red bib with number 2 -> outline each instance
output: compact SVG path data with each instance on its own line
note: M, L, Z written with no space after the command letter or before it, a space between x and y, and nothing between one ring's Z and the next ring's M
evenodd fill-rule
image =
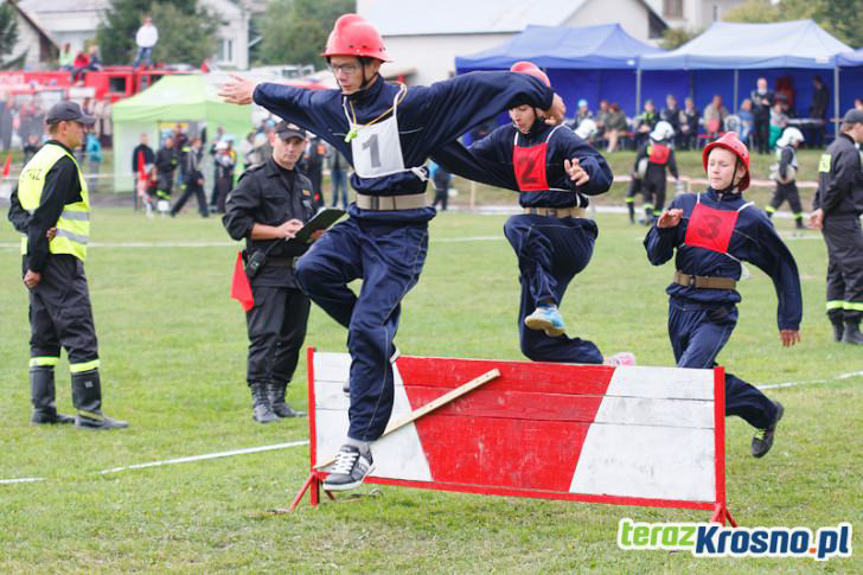
M685 245L700 247L727 255L731 237L739 215L737 210L729 211L710 208L698 202L693 209L686 232Z
M522 147L517 145L513 146L513 162L515 175L520 192L547 191L549 188L546 173L547 141L539 145L527 147Z

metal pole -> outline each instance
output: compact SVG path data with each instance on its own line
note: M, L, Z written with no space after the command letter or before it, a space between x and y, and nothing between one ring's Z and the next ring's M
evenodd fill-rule
M838 137L839 131L840 101L840 96L839 92L840 86L839 67L837 62L834 66L834 117L833 121L834 125L834 139Z
M739 76L739 70L735 68L734 73L733 104L734 115L738 113L738 98Z
M634 115L638 115L641 110L641 74L640 63L639 66L636 70L636 109Z

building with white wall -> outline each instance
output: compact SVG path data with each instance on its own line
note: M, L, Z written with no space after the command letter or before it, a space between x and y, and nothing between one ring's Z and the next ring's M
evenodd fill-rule
M425 84L444 79L453 74L455 57L459 55L467 55L499 45L524 29L528 24L577 27L617 22L632 36L644 42L656 43L668 25L645 0L535 0L529 3L522 0L438 0L434 2L406 2L402 0L357 0L357 12L375 25L383 37L388 51L395 63L386 66L399 68L410 82Z
M723 20L724 16L731 8L744 3L745 0L646 0L649 5L666 21L669 27L676 28L682 28L692 31L705 29L715 22Z

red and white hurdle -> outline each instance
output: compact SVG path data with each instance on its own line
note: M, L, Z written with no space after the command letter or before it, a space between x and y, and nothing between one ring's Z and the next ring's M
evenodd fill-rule
M712 512L711 521L736 525L727 508L725 486L725 423L724 372L720 366L712 370L624 366L620 367L508 361L409 357L402 356L396 362L394 407L387 433L372 445L376 468L367 483L508 496L706 510ZM309 377L310 475L289 508L295 509L308 489L313 507L319 504L321 485L327 474L326 469L347 435L349 401L341 389L349 377L350 355L342 353L318 353L309 348Z

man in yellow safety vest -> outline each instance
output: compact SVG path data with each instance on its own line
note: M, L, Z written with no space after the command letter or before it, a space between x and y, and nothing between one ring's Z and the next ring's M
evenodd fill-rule
M29 291L31 334L30 382L33 411L31 422L35 424L75 423L77 427L92 429L128 428L128 423L109 418L102 413L98 349L88 288L83 266L88 242L90 208L86 182L72 151L83 143L85 127L95 123L95 118L85 115L76 102L62 101L51 108L46 117L50 139L24 167L12 196L8 218L22 234L23 280ZM72 400L77 412L75 418L57 413L55 401L54 366L58 363L61 346L66 349L72 378Z

